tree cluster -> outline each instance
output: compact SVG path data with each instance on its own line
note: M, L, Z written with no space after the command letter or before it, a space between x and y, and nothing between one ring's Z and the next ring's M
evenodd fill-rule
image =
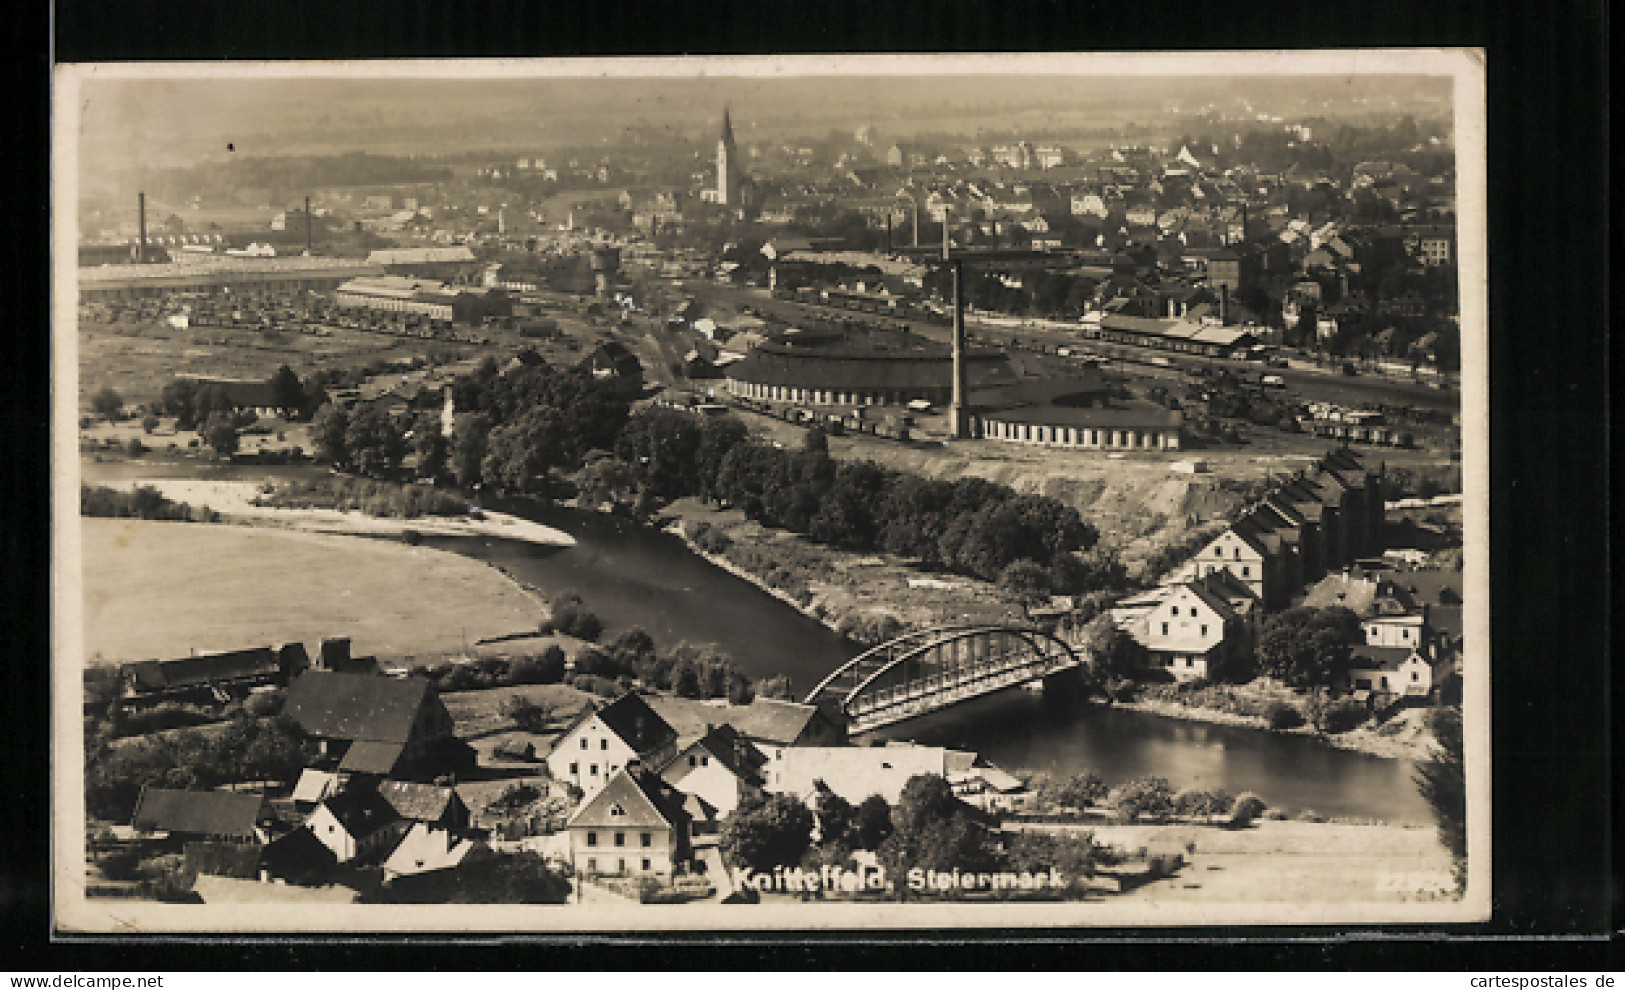
M759 523L805 535L817 542L859 552L880 550L916 559L927 569L950 571L994 582L1017 560L1029 560L1044 570L1041 582L1053 593L1083 592L1095 575L1073 552L1092 548L1099 534L1070 507L1045 496L1017 494L1005 487L971 477L942 482L891 471L867 461L837 461L818 451L789 451L751 440L736 444L723 458L711 489L715 497L740 508ZM1029 572L1022 580L1037 581Z
M522 364L502 373L494 359L488 359L453 385L457 410L470 414L455 428L450 453L453 471L461 485L481 483L509 492L537 495L546 494L551 471L573 471L581 467L590 451L611 449L629 415L629 401L613 383L599 381L580 369L553 369L544 363Z
M195 506L170 500L153 486L139 486L128 492L107 487L81 484L81 516L203 522L218 521L219 514L207 506Z
M1259 672L1299 688L1323 687L1332 684L1348 665L1353 644L1359 641L1360 623L1358 616L1346 607L1319 608L1300 606L1267 616L1261 629L1257 652Z
M243 718L230 722L223 730L188 729L112 744L100 739L87 742L85 779L87 812L96 818L127 822L143 786L207 791L223 783L247 780L269 780L291 784L316 755L315 749L291 719L279 717L266 719Z

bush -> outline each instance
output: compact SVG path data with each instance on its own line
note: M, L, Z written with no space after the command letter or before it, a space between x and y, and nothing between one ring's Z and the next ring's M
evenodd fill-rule
M1233 823L1240 825L1248 824L1254 820L1266 811L1267 806L1261 797L1252 792L1244 792L1235 799L1230 809L1230 813Z
M1314 727L1320 732L1327 734L1338 734L1349 731L1366 721L1370 714L1366 706L1359 702L1348 699L1326 701L1318 700L1312 704L1310 715Z
M1164 820L1173 810L1173 795L1171 787L1166 779L1158 777L1148 777L1129 781L1112 790L1106 798L1106 805L1114 810L1116 818L1122 822L1132 822L1142 815L1154 821Z
M286 691L277 687L267 691L257 691L250 694L243 705L248 714L261 717L277 715L282 710Z
M1265 715L1271 729L1276 730L1284 730L1293 728L1303 725L1305 720L1302 714L1295 706L1282 702L1274 702L1267 709Z
M1175 793L1172 800L1174 810L1177 814L1189 816L1219 815L1227 813L1232 807L1234 802L1230 795L1221 789L1207 790L1188 788Z

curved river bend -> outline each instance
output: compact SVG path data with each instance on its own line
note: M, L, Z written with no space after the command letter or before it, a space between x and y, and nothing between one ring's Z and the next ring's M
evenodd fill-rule
M1146 775L1165 776L1173 785L1257 791L1271 806L1403 823L1431 823L1431 815L1412 784L1412 764L1329 748L1306 738L1174 719L1096 705L1062 706L1032 692L1013 690L907 723L889 735L973 750L1006 769L1098 773L1109 783ZM499 565L548 596L576 591L613 633L638 625L665 648L684 642L714 645L754 678L785 674L800 692L859 651L854 644L767 593L693 555L679 538L610 517L519 501L487 500L488 506L567 531L579 542L567 549L484 538L430 538L423 542ZM197 465L140 463L83 465L86 480L198 475ZM210 478L251 480L272 476L311 476L318 468L224 468L210 471Z

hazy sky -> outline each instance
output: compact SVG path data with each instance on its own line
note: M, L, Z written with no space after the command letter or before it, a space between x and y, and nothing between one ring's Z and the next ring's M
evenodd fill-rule
M1259 112L1312 116L1332 110L1444 111L1451 95L1449 77L1409 75L1239 76L1004 75L852 75L643 78L172 78L144 79L87 77L79 89L81 163L88 170L144 164L177 164L224 156L228 142L237 155L356 150L434 154L489 147L518 148L592 144L636 127L708 139L725 104L731 107L736 132L742 141L845 130L870 122L882 136L901 137L922 130L975 134L978 128L1089 127L1135 120L1149 123L1173 107L1189 113L1211 103L1237 109L1236 99L1250 100Z

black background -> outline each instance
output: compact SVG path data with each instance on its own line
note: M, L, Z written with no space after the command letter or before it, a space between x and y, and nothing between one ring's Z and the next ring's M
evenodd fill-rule
M1607 716L1619 690L1609 679L1610 626L1619 609L1610 588L1609 426L1605 283L1610 237L1605 191L1608 14L1601 0L1532 3L1127 3L985 2L734 4L698 1L655 8L617 4L231 2L64 0L44 17L13 16L12 35L49 38L58 62L96 61L906 51L1012 51L1402 47L1483 47L1488 73L1494 755L1494 921L1454 931L1259 929L1219 932L915 933L898 936L710 939L519 941L475 946L453 941L169 941L53 940L49 925L49 564L48 471L49 353L45 291L32 292L38 316L13 311L5 434L16 466L4 473L6 624L0 688L9 730L3 766L5 855L0 856L0 907L7 923L0 968L14 970L641 968L1206 969L1261 968L1619 970L1620 874L1610 846L1616 797ZM16 287L48 287L49 49L12 50L14 126L0 147L9 174L34 184L12 198L11 214L45 236L30 240L15 222L6 243Z

